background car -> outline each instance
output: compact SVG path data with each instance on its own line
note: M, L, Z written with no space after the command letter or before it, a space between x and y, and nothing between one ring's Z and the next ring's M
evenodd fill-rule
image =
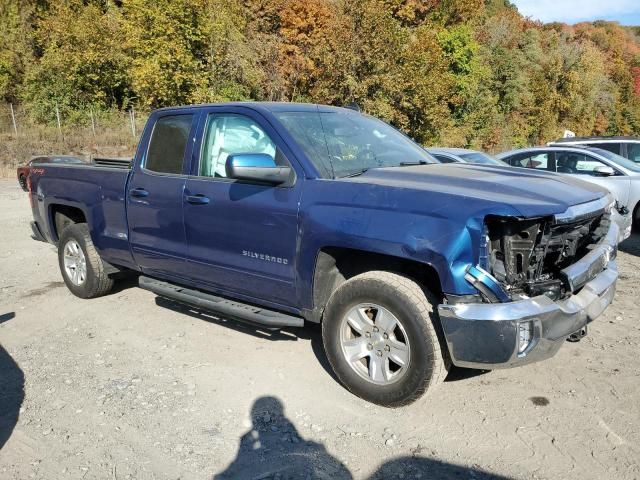
M425 150L442 163L452 163L456 162L465 163L483 164L507 166L504 162L486 153L474 150L458 148L434 148L430 147Z
M498 158L515 167L523 167L571 175L603 186L613 193L619 205L626 208L632 214L630 219L636 229L640 226L640 165L607 150L591 147L569 146L547 146L513 150L499 154Z
M87 163L79 157L58 155L59 156L40 156L34 157L25 165L17 168L17 173L18 183L24 191L28 191L27 180L29 176L32 163L51 163L62 164L66 163L70 164Z
M595 147L612 152L628 159L636 163L640 164L640 138L624 136L614 136L612 137L584 137L562 138L548 144L550 146L582 146Z

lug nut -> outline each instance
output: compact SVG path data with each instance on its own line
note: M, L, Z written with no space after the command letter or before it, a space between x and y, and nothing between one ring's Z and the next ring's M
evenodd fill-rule
M367 348L368 350L372 350L373 349L373 345L369 343L368 345L367 343Z
M384 333L383 336L384 339L388 339L389 337L387 333Z
M365 335L366 338L370 338L371 337L371 333L370 332L366 332Z
M378 327L375 327L374 325L373 330L374 332L378 332L379 331Z
M379 350L376 352L377 356L382 356L382 351Z
M384 346L385 351L389 352L390 351L390 347L389 345L385 345L385 348Z

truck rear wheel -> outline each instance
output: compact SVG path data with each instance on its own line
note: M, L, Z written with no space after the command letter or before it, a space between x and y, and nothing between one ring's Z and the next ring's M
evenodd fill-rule
M58 249L59 266L66 285L74 295L84 299L99 297L109 293L113 286L114 282L105 272L104 265L92 242L87 225L83 223L69 225L63 230L59 238Z
M404 276L384 271L372 271L354 277L342 284L332 295L325 310L322 327L323 341L329 361L335 373L348 390L366 400L386 407L396 407L412 403L426 392L441 383L447 375L450 363L437 333L438 323L434 309L435 299L415 282Z

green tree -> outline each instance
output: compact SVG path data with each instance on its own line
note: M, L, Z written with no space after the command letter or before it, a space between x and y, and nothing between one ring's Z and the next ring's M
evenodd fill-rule
M53 3L36 25L35 38L37 59L26 68L21 97L35 116L41 120L54 121L53 113L57 104L64 114L73 117L75 111L93 106L97 108L124 107L130 95L127 71L129 62L122 48L122 35L120 11L109 4L98 2L83 2L79 0L68 0Z

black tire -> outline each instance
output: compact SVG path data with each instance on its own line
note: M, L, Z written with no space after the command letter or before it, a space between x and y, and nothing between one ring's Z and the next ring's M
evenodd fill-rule
M634 209L633 213L632 222L632 230L636 232L640 232L640 202L639 202Z
M18 180L19 182L20 187L24 190L22 191L28 191L27 182L25 175L20 175Z
M92 242L87 224L83 223L78 223L67 226L62 232L59 238L58 247L58 251L59 267L66 285L69 290L78 297L86 299L99 297L108 294L111 290L115 281L107 275L102 261ZM65 245L72 240L78 243L86 261L86 278L80 285L76 285L65 271L64 256Z
M424 394L427 390L431 390L444 381L450 367L448 355L444 348L445 342L441 339L439 321L434 306L437 302L433 295L423 290L417 283L406 277L385 271L372 271L354 277L345 282L332 294L324 313L322 326L323 342L328 359L335 373L344 386L354 394L370 402L387 407L397 407L412 403ZM350 365L342 351L340 336L342 321L350 310L358 305L368 303L377 304L391 312L403 326L410 346L409 360L407 369L403 376L393 383L385 385L377 384L363 378Z

